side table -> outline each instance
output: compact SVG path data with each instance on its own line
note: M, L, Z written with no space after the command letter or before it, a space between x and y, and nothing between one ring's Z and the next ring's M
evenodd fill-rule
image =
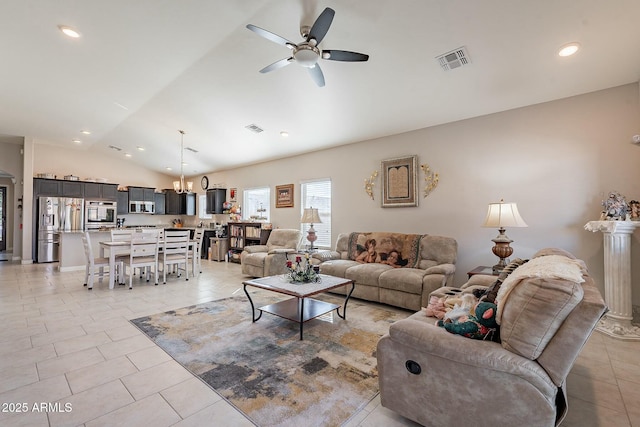
M494 276L498 276L499 274L493 272L493 268L488 266L478 266L473 269L467 273L469 278L477 274L490 275Z

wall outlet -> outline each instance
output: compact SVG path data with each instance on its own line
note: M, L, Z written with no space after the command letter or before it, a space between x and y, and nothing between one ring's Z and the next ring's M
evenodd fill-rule
M637 144L639 144L640 142L640 135L635 135L633 136L632 137L632 141Z

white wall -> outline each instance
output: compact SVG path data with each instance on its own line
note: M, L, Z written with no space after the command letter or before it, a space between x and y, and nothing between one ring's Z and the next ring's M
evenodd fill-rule
M514 256L527 258L543 247L555 246L567 249L586 261L603 292L603 258L602 235L584 231L584 224L599 217L601 202L609 191L617 190L630 199L640 200L640 167L640 147L630 142L631 135L640 133L639 87L637 83L580 96L358 143L299 156L226 171L208 173L211 183L241 189L269 185L275 194L275 185L295 183L295 208L276 208L272 198L271 210L274 227L299 228L300 210L300 181L316 178L331 178L333 185L333 237L342 232L379 230L442 235L455 237L459 243L457 285L466 281L466 272L478 265L493 265L497 259L490 253L497 230L481 228L488 203L501 200L517 202L522 216L530 227L508 229L507 233L513 240ZM376 200L370 200L364 190L364 179L380 168L381 160L413 154L440 174L440 184L427 199L420 196L419 206L412 208L380 208L380 176L375 184ZM167 176L164 186L159 184L163 176L118 162L84 153L70 156L53 147L36 145L34 172L52 172L59 175L74 174L82 177L104 177L126 185L170 187L172 178ZM640 232L632 236L633 293L634 305L640 305ZM394 110L390 107L388 120L394 120ZM304 144L291 135L290 142ZM200 177L192 178L197 185Z
M80 148L69 148L63 149L58 146L48 145L47 141L35 140L34 173L52 173L60 179L67 175L76 175L82 180L89 178L105 179L110 183L126 186L135 186L161 188L172 188L172 176L166 175L145 169L132 162L127 161L124 157L120 158L96 154Z
M5 138L5 141L0 141L0 170L13 178L15 182L9 177L0 179L0 186L7 187L7 194L6 207L7 211L6 226L6 235L7 251L13 252L14 259L19 259L19 255L22 249L21 234L20 234L23 215L23 210L18 209L18 199L23 196L23 187L22 183L23 169L23 158L21 152L22 147L21 138Z
M340 232L379 230L444 235L456 238L459 243L457 285L466 281L466 272L478 265L492 265L498 260L490 253L497 230L481 228L488 203L501 200L518 203L519 210L529 227L509 229L506 234L513 239L514 257L528 258L542 247L556 246L567 249L586 261L603 292L603 258L602 235L584 231L584 224L599 217L601 202L609 191L617 190L631 199L640 199L639 146L631 144L630 137L640 131L640 116L638 83L608 90L415 131L244 168L209 174L212 183L221 183L240 189L269 184L273 192L275 186L320 177L331 177L333 185L333 238ZM428 163L440 176L440 185L426 198L420 197L419 208L380 208L380 176L376 182L376 201L370 200L364 190L364 179L380 168L380 160L417 154L419 163ZM296 185L296 207L276 209L272 200L271 212L274 225L283 228L298 227L300 215L299 185ZM640 304L640 233L632 237L634 305ZM419 182L425 177L420 172Z

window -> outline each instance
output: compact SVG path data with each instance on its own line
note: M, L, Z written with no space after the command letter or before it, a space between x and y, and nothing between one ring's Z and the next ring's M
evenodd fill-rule
M270 187L259 187L261 188L245 189L243 192L243 200L242 211L243 219L247 220L251 220L269 222L270 214Z
M312 224L316 231L317 239L313 245L322 248L331 248L331 179L323 179L321 180L308 181L301 183L301 218L305 208L317 208L321 223L319 224ZM310 224L301 224L301 229L303 233L303 242L307 242L306 237Z
M212 214L210 214L206 213L207 202L206 198L206 194L203 194L198 196L198 217L201 219L211 219L213 218Z

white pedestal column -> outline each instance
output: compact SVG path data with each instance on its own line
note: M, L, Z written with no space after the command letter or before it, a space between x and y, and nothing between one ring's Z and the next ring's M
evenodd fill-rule
M584 226L586 230L594 232L601 231L603 235L604 245L604 270L605 300L609 309L596 328L599 331L615 338L627 340L640 340L640 328L631 324L633 318L632 305L631 258L631 250L630 237L636 228L640 226L640 222L626 221L591 221Z

